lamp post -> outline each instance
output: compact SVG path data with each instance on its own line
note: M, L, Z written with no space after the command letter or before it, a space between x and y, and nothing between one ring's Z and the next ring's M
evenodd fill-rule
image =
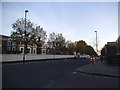
M30 12L27 10L25 10L25 28L24 35L25 41L24 42L24 46L23 59L23 64L25 61L25 56L27 48L26 38L27 40L26 36L27 38L26 33L26 20L27 12Z
M55 51L56 45L55 41L53 41L53 45L54 53L54 60L55 58Z
M98 52L98 48L97 39L97 31L93 31L96 33L96 52Z

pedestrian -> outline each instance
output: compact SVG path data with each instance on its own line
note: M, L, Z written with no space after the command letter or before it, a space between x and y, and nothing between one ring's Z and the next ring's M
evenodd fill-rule
M100 59L102 63L103 61L103 56L101 54Z

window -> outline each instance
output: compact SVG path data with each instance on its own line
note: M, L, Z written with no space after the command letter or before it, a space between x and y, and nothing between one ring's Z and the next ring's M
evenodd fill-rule
M12 49L14 52L15 48L15 47L13 47Z
M12 41L11 44L12 46Z
M14 45L15 45L15 43L11 44Z
M10 47L8 47L9 52L10 51Z
M11 43L12 42L9 42L9 46Z
M28 48L27 51L27 53L30 53L30 48Z
M34 55L35 53L35 48L34 50Z
M45 53L44 49L43 52L44 53Z
M22 48L20 50L23 54L23 48Z

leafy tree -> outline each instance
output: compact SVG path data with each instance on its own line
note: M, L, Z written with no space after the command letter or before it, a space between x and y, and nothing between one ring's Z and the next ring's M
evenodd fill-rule
M101 55L105 56L105 47L103 47L101 51Z
M85 41L81 40L77 42L76 43L76 52L78 52L82 54L85 53L85 48L87 45Z
M87 45L85 48L85 54L93 55L96 56L97 55L93 48L92 47Z
M95 55L96 57L97 53L94 51L93 47L92 47L88 45L87 44L85 41L81 40L77 42L76 43L76 52L79 53L84 54Z

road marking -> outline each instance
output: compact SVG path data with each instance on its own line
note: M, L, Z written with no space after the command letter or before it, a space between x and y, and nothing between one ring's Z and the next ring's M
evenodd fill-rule
M76 74L78 72L72 72L72 74Z

